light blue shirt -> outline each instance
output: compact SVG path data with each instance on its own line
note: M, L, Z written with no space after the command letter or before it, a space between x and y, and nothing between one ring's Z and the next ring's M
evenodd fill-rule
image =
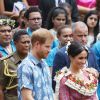
M53 29L48 30L53 34L55 39L54 40L51 45L51 49L52 49L59 46L59 41L56 35L57 35L57 31L56 31Z
M49 67L53 67L53 64L54 58L59 49L60 48L56 47L52 49L48 55L48 58L47 56L46 61Z
M10 54L0 45L0 52L2 55L2 57L5 57ZM9 44L11 44L12 52L15 52L16 50L15 46L13 42L13 41Z
M93 46L92 48L94 52L96 55L97 63L100 69L100 41L97 41Z
M29 36L32 36L32 30L28 27L26 30Z
M38 61L40 60L38 60L31 54L29 54L22 62L19 66L18 69L18 100L22 100L21 91L22 88L26 88L32 90L32 94L35 100L53 100L53 93L51 81L51 76L49 68L45 62L44 60ZM42 67L40 68L38 65L38 63L41 63Z

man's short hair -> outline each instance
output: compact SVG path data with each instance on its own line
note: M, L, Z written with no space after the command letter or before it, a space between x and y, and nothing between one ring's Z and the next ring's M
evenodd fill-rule
M41 10L36 6L31 6L30 8L25 11L24 17L28 20L29 18L29 14L33 12L39 12L41 15Z
M44 44L46 40L50 40L48 39L53 40L54 38L52 34L51 34L49 30L43 28L39 28L41 29L38 29L32 33L31 42L31 43L33 47L34 43L36 43L38 40L40 44Z
M27 31L23 29L19 29L21 30L16 31L13 36L13 41L15 42L19 41L22 35L28 35Z
M81 29L82 28L87 28L87 26L84 22L80 21L78 21L72 24L72 30L74 34L75 34L77 26Z

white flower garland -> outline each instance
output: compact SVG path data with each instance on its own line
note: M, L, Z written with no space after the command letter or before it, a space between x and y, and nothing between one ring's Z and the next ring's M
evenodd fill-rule
M15 20L7 19L0 19L0 25L8 25L14 27L15 25Z

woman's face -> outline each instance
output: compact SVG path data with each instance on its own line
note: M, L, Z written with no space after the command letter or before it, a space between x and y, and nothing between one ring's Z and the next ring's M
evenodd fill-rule
M62 47L63 46L64 46L68 44L68 42L73 40L72 35L72 29L70 28L63 28L61 31L61 35L59 36L58 37L60 41Z
M88 17L87 22L87 24L89 28L93 28L97 25L98 17L97 15L93 14L92 15Z
M54 27L55 28L57 29L59 26L67 24L66 23L66 19L65 14L58 14L58 16L53 19L52 20Z
M81 52L81 53L74 57L71 57L71 62L72 64L71 63L72 67L73 67L77 69L79 69L83 68L86 63L87 57L87 52L85 50Z

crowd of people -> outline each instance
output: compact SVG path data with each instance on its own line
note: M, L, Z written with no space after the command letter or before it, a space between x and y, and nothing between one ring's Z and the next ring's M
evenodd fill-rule
M0 100L100 100L100 0L0 0Z

